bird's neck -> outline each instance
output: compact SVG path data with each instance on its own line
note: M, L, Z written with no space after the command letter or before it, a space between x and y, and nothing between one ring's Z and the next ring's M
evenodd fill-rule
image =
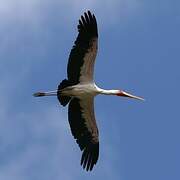
M119 90L109 90L101 89L100 94L109 95L117 95L119 92Z

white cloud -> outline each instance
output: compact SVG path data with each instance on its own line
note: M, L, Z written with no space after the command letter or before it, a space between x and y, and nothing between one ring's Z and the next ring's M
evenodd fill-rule
M19 179L17 180L34 179L49 179L46 177L52 178L56 175L63 178L72 177L72 173L71 176L66 169L70 161L66 160L67 157L72 157L68 154L71 153L72 142L70 141L71 137L68 123L64 112L56 107L49 107L46 109L39 108L33 113L30 111L29 113L19 112L10 112L4 107L2 106L5 112L2 114L0 122L1 122L0 133L1 148L0 179L8 180ZM60 176L60 169L64 169Z
M138 0L99 0L101 1L93 0L69 0L63 1L55 0L50 2L45 0L25 0L27 1L19 0L0 0L0 16L2 20L7 21L7 19L21 20L30 22L36 24L40 21L44 19L44 14L46 17L46 13L50 10L50 13L55 12L61 14L61 19L71 20L72 22L72 17L74 16L78 17L85 11L89 9L98 14L104 19L114 21L120 18L124 15L131 14L137 12L139 7L141 6L141 2Z
M73 176L69 174L65 168L70 164L66 164L66 158L70 156L73 138L71 137L70 130L67 119L67 114L63 108L58 106L56 96L54 99L55 104L45 104L39 99L32 98L31 89L27 92L25 91L26 87L26 83L32 74L31 71L31 66L21 66L21 62L17 62L15 67L9 67L7 63L2 70L0 80L1 80L0 89L0 129L0 142L1 146L0 151L0 179L8 180L12 180L16 179L20 180L37 179L50 179L48 178L56 179L56 176L68 179ZM25 94L28 93L28 98L26 99L22 97L27 95ZM60 173L59 168L65 169ZM66 150L70 148L70 152ZM16 95L20 98L19 100ZM79 163L79 158L77 162Z

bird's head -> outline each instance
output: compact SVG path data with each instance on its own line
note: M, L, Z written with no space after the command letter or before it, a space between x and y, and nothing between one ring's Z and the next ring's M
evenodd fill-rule
M118 90L116 94L118 96L126 97L140 100L144 100L142 97L136 96L126 92L122 90Z

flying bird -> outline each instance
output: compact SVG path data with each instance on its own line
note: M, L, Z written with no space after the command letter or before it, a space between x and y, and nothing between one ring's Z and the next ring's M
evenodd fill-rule
M69 104L68 109L68 118L72 134L74 137L82 152L81 164L85 170L91 171L98 160L99 154L99 135L95 117L94 108L94 97L100 94L107 95L111 95L122 96L136 99L143 100L143 98L136 96L130 94L122 90L107 90L100 88L95 84L93 76L94 72L94 65L97 53L98 45L98 33L97 22L95 16L90 11L86 11L81 17L77 26L78 30L78 35L73 46L69 56L67 68L67 79L64 79L58 86L57 91L41 92L34 93L34 97L49 96L56 96L63 107Z

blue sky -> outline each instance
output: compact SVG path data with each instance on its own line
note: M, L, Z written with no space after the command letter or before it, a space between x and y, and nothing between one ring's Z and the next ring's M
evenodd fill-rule
M65 0L60 1L26 0L0 0L0 21L1 25L0 32L0 123L0 179L7 180L45 180L54 179L79 180L84 179L145 180L180 180L180 140L180 114L179 110L180 90L179 78L180 56L180 2L167 0L151 1L141 0L98 0L77 1ZM35 91L56 89L57 85L66 75L66 66L69 53L77 34L76 26L80 15L88 9L95 13L98 22L99 32L99 50L95 70L95 80L100 87L109 89L114 88L126 90L137 95L143 96L147 101L143 102L115 97L98 96L95 102L96 117L100 133L100 157L97 165L91 173L83 171L79 164L81 153L72 137L67 119L67 108L60 107L56 98L51 97L35 99L31 96Z

